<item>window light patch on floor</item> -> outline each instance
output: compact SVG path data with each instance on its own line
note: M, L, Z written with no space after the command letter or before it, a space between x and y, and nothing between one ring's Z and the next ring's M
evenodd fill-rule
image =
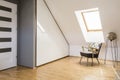
M79 24L83 33L84 37L87 43L88 42L104 42L104 40L102 28L102 24L101 23L99 9L97 8L92 8L94 9L89 9L85 10L75 11L75 14L77 18Z

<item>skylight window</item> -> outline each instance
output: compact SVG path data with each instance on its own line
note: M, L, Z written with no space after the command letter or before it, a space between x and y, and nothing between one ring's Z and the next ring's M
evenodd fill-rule
M88 32L91 31L102 31L101 23L100 18L99 11L97 10L92 10L88 11L85 11L81 12L83 19L83 20L85 24L86 29Z
M101 23L99 9L97 8L93 8L91 9L81 10L75 11L75 14L81 29L85 40L87 41L85 42L104 42L104 38L103 34L102 25Z

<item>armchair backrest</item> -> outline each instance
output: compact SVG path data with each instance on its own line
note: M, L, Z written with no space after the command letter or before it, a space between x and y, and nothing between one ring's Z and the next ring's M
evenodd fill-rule
M101 43L97 46L99 46L98 50L98 54L99 54L102 46L102 43Z

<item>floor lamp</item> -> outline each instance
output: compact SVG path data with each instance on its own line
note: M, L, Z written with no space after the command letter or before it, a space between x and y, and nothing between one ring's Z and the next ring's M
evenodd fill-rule
M106 41L106 48L105 57L104 64L106 64L107 55L108 53L108 48L110 50L112 57L114 67L117 61L117 65L118 63L118 50L117 39L117 35L113 32L109 32L111 33L108 33Z

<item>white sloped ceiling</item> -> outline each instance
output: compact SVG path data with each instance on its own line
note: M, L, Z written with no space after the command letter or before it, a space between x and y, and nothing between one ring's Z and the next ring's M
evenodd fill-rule
M77 10L81 10L95 8L99 8L101 20L102 25L103 29L104 37L106 38L107 33L112 32L110 31L115 32L116 32L117 36L118 36L118 40L120 39L120 8L119 10L120 6L120 0L46 0L47 3L55 18L60 26L60 27L68 41L70 45L83 45L85 42L83 35L83 34L78 23L74 12ZM120 45L120 41L118 41L118 45L119 43Z
M103 27L104 35L107 35L108 32L112 31L117 33L118 34L120 33L119 29L120 25L120 8L119 10L120 5L120 1L118 0L46 0L47 3L49 7L57 21L61 28L69 43L69 44L73 45L77 45L82 43L85 42L84 38L79 25L77 21L76 17L74 13L77 10L81 10L95 8L99 8L100 12L102 25Z

